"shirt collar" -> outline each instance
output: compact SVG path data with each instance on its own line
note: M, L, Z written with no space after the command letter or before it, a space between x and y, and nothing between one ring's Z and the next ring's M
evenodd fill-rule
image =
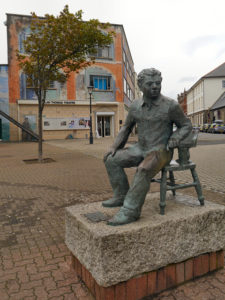
M151 102L147 101L146 100L143 95L143 98L142 96L141 103L142 108L144 105L151 106L149 107L154 106L159 106L162 98L162 95L160 94L157 100L152 100Z

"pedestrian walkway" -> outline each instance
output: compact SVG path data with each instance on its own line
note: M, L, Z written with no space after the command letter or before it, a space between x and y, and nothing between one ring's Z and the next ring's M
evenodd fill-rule
M103 154L109 147L113 140L95 140L94 145L89 145L88 140L77 140L55 141L44 143L44 157L52 158L55 162L40 164L26 164L23 160L37 158L37 143L0 143L0 150L0 279L0 300L43 300L47 299L60 300L92 300L92 297L70 268L70 254L64 243L64 207L89 202L101 201L111 196L111 190L102 160ZM194 299L208 300L213 299L225 300L225 269L217 272L154 297L154 299ZM220 201L223 195L209 190L209 196ZM224 155L224 148L217 148L219 145L214 145L217 155L216 159L219 160L219 154ZM135 169L128 170L129 178L134 174ZM203 151L199 156L206 155L207 151ZM212 177L213 165L209 172Z
M191 156L191 160L197 164L197 169L203 188L214 191L218 192L225 193L225 165L224 161L225 153L225 144L214 144L210 145L199 146L190 150ZM107 139L96 139L94 144L90 145L88 140L61 140L48 142L48 144L70 150L75 150L97 158L102 159L105 153L110 147L113 141L113 140L109 138ZM221 141L225 140L225 135L213 135L201 134L199 138L201 143L203 141L208 141L213 143L215 141ZM186 182L191 180L191 175L187 172L177 172L176 175L178 180L182 182ZM135 136L129 140L131 143L135 142L137 138ZM177 157L177 152L175 149L174 159L178 158Z

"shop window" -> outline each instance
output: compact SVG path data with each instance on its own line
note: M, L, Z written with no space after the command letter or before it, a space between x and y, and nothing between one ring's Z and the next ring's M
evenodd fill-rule
M111 76L103 76L95 75L91 75L90 78L90 85L94 87L95 90L111 90Z

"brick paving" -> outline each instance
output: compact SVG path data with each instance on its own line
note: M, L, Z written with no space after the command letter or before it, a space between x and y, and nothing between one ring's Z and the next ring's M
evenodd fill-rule
M96 140L94 145L89 145L87 140L52 141L44 144L44 156L52 158L56 162L41 164L25 164L23 160L37 158L37 143L0 143L0 300L46 299L65 300L93 300L92 296L78 279L71 268L70 254L64 243L64 207L87 202L101 201L111 196L111 190L103 163L100 159L112 141L108 139ZM224 187L225 177L225 166L223 162L225 151L225 145L207 145L192 149L192 160L198 163L198 170L201 180L205 180L205 186L204 193L207 199L218 203L225 204L225 192ZM207 276L160 294L150 299L200 299L204 300L217 299L225 300L225 268ZM130 177L136 171L132 169L128 171ZM186 180L186 177L179 176L178 180ZM206 163L206 159L211 159L210 163ZM187 193L193 193L190 188ZM216 155L212 156L212 150Z

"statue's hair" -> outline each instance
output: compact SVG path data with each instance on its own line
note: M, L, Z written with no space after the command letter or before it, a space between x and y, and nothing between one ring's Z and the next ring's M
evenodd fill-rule
M146 77L149 77L157 75L160 77L161 77L161 81L162 80L161 73L161 72L154 68L150 68L148 69L143 69L138 75L138 85L140 89L141 89L143 82Z

